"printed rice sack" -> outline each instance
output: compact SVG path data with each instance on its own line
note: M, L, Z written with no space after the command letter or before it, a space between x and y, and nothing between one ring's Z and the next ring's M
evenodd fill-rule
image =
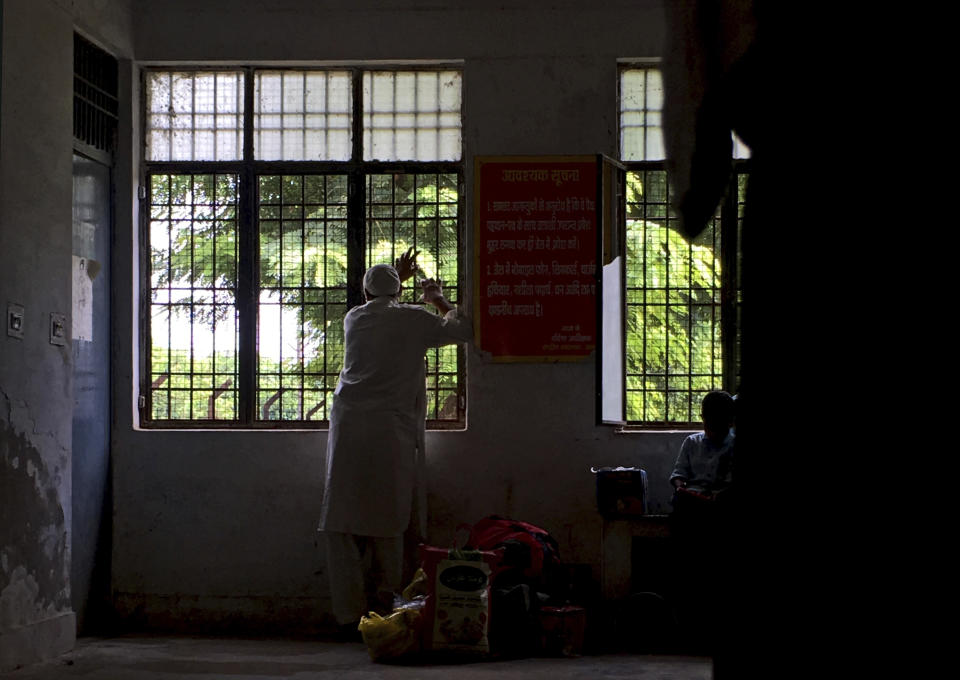
M490 577L502 559L502 551L489 551L446 549L420 545L422 567L426 575L428 593L424 610L424 650L443 650L469 654L486 654L490 651L488 635L490 618Z

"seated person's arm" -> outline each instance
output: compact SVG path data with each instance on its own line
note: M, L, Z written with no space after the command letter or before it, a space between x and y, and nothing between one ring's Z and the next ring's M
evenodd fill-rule
M692 444L688 438L683 442L672 472L669 479L670 483L677 489L685 487L691 476L692 471L690 461L690 449Z

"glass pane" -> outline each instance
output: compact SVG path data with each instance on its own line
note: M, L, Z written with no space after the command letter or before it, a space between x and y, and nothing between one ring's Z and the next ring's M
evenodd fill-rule
M345 161L351 159L352 145L352 79L349 71L257 71L254 77L254 157L259 160L324 160Z
M621 70L620 83L620 159L627 161L649 161L665 159L662 124L663 89L661 73L658 68L631 68Z
M735 133L732 134L733 144L733 151L732 156L736 159L749 159L751 156L751 152L749 146L744 143Z
M378 71L363 73L363 154L364 160L458 161L462 158L461 112L462 98L462 80L460 71Z
M146 78L146 157L148 161L186 160L207 161L237 160L242 157L244 73L240 71L201 72L197 71L148 71Z

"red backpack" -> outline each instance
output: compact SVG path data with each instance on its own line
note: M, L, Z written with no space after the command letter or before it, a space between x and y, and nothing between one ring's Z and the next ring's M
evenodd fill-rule
M557 542L546 530L526 522L513 520L492 515L481 520L471 527L462 524L471 531L466 547L482 550L504 549L505 566L522 568L524 576L530 579L541 579L545 570L559 563L559 550Z

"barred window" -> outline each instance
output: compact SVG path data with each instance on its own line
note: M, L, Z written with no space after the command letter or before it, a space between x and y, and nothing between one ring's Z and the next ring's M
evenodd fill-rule
M238 175L212 174L153 174L150 179L150 332L152 339L150 355L151 413L154 419L233 419L237 411L237 227Z
M443 279L447 297L456 304L462 285L460 237L463 217L459 71L450 67L368 72L354 67L326 70L248 68L148 70L144 74L145 144L144 300L141 402L143 424L154 427L324 427L343 360L343 318L349 308L362 302L362 273L371 264L391 262L411 245L420 251L419 264L425 274ZM429 427L460 427L465 415L462 349L454 346L431 350L427 356ZM414 292L407 289L405 302L415 302Z
M393 243L413 243L422 251L417 261L422 268L450 285L444 285L444 293L451 299L460 299L457 239L459 203L458 175L454 173L409 173L405 174L372 174L367 176L366 233L366 264L388 261ZM458 420L461 400L458 386L460 379L456 371L459 345L448 345L427 350L427 410L438 420ZM403 293L404 302L415 303L420 293L408 286Z
M648 426L699 427L700 401L706 392L716 389L736 390L739 360L739 283L739 227L746 183L746 169L740 162L734 164L734 180L728 196L700 235L691 242L681 235L672 205L671 189L664 162L665 154L662 132L663 86L660 71L654 67L624 66L620 73L620 157L627 169L625 206L626 234L626 422ZM745 158L749 150L734 138L735 158Z

